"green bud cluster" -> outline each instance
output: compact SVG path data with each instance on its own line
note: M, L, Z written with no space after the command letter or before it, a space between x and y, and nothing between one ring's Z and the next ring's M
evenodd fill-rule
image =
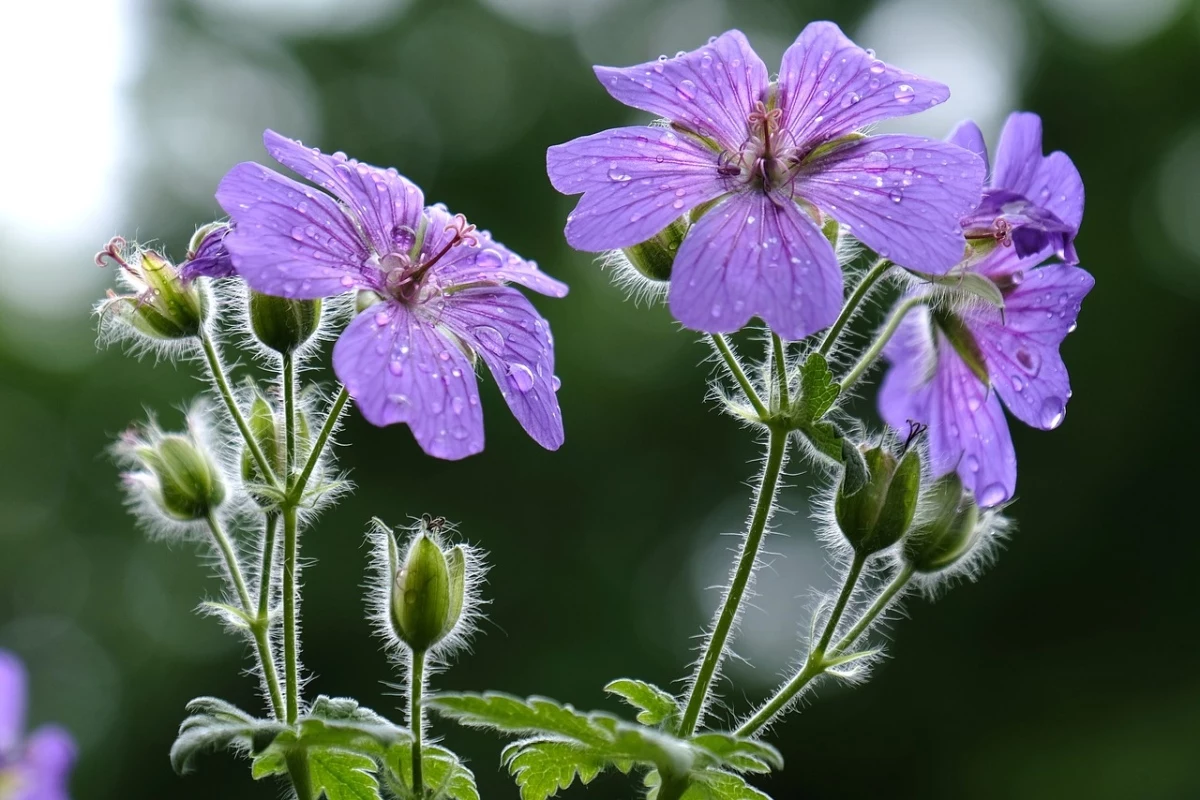
M917 452L911 448L899 459L883 447L866 448L848 445L843 449L846 466L835 496L834 511L839 528L856 552L867 555L884 550L898 542L908 530L914 517L920 489L921 465Z
M156 252L143 251L136 255L127 273L128 280L139 290L135 295L114 296L105 304L104 312L115 314L135 330L151 339L163 341L189 339L200 335L207 313L207 297L197 284L183 282L176 267Z

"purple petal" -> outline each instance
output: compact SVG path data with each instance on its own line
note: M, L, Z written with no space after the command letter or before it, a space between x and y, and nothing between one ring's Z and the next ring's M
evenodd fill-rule
M334 369L366 419L377 427L406 422L422 449L431 456L454 461L482 451L484 444L483 420L476 380L471 364L458 345L399 303L379 304L361 313L347 327L333 348Z
M557 450L564 441L563 423L556 395L557 379L554 375L553 341L548 324L521 293L509 287L480 287L463 290L448 296L444 306L438 313L438 321L462 338L487 364L513 414L533 439L549 450Z
M1093 277L1081 268L1056 264L1025 272L1018 285L1006 293L1004 310L978 308L970 311L967 321L983 354L994 388L1014 415L1030 426L1045 430L1057 427L1063 420L1066 404L1071 394L1067 371L1058 350L1066 335L1074 328L1082 300L1094 285Z
M371 288L379 285L379 270L366 265L369 253L353 224L338 205L327 196L251 161L236 165L222 180L216 194L217 200L235 222L235 230L224 239L237 270L251 287L263 293L299 299L311 299L336 295L354 287Z
M748 117L756 102L764 100L768 83L768 69L739 30L730 30L699 49L669 59L653 61L627 68L595 67L595 73L611 96L623 104L655 114L715 139L727 150L737 151L748 136Z
M226 225L215 229L204 237L194 253L189 253L188 257L180 269L181 278L185 281L190 281L200 276L216 279L236 275L232 260L224 241L232 229Z
M993 188L1004 189L1027 196L1042 162L1042 124L1039 116L1033 113L1019 112L1009 116L1003 129L996 149L991 184Z
M947 138L948 142L976 154L984 162L985 170L989 169L987 147L982 133L976 123L970 120L965 120L957 125Z
M1015 453L1002 407L995 392L990 392L942 335L933 333L927 309L922 307L911 311L885 352L892 364L881 386L879 403L882 417L895 429L907 433L909 419L927 424L932 469L935 476L957 471L966 486L974 492L981 505L992 506L1009 499L1015 490L1016 472Z
M346 158L344 154L326 155L267 129L264 135L264 145L274 159L332 193L348 207L359 221L379 255L402 251L404 241L410 241L419 224L424 203L423 193L416 185L392 169L386 170Z
M20 741L23 731L26 706L27 678L23 664L15 655L7 651L0 650L0 755L12 751Z
M815 224L791 199L771 197L761 192L745 192L728 197L706 213L689 231L676 255L669 296L671 312L685 327L708 332L733 332L744 326L753 315L761 318L784 339L797 340L834 323L842 301L842 275L832 248Z
M958 221L979 202L985 169L980 157L954 145L918 137L883 135L864 138L839 147L805 165L795 182L795 192L850 228L850 233L881 255L903 266L931 273L943 273L963 260L965 241Z
M64 730L55 726L46 726L35 731L27 741L23 759L17 766L19 788L13 800L69 800L68 784L71 770L77 758L77 751L73 738Z
M544 274L533 261L527 261L493 239L488 231L474 232L477 242L474 246L465 244L452 247L431 269L445 290L477 283L501 284L511 282L552 297L564 297L568 292L567 285ZM426 210L429 221L421 254L431 256L439 252L449 244L454 234L447 229L453 218L440 203Z
M880 61L847 38L836 24L829 22L813 22L808 25L784 54L778 81L780 107L785 114L781 125L792 134L797 145L827 141L881 120L917 113L945 101L949 95L949 89L940 83L922 78Z
M718 154L689 137L663 128L629 127L605 131L549 148L547 152L548 173L555 189L567 194L585 192L566 225L566 240L577 249L593 252L641 244L667 227L670 223L698 205L715 198L728 191L718 173Z
M1073 233L1065 238L1065 243L1058 252L1059 256L1069 264L1079 263L1074 246L1074 233L1080 228L1084 206L1084 189L1081 176L1071 160L1066 154L1056 151L1043 159L1030 184L1027 188L1026 195L1030 200L1050 212L1069 227Z

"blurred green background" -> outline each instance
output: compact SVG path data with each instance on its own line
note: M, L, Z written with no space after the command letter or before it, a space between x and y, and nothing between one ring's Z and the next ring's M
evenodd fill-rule
M1013 427L1020 460L1018 531L982 582L960 587L935 604L910 601L887 660L867 685L850 691L827 686L775 733L789 768L761 786L782 798L1200 798L1200 654L1194 613L1198 540L1193 512L1200 362L1193 354L1200 298L1200 106L1193 85L1200 72L1200 9L1190 0L901 0L788 3L778 0L100 0L6 6L0 141L7 156L0 208L0 645L25 657L33 674L32 721L61 720L79 737L83 755L73 783L76 798L263 798L280 794L223 753L203 759L197 774L176 778L165 757L188 698L207 693L257 708L244 650L191 610L219 590L186 547L146 541L123 510L105 445L147 406L176 426L179 407L200 388L194 370L95 350L89 307L113 278L90 260L112 233L161 241L179 257L194 226L219 214L211 193L226 168L243 159L267 160L258 141L264 126L407 173L426 190L573 286L566 300L534 299L556 331L567 445L546 453L523 434L486 380L487 452L460 464L423 458L405 428L374 430L353 416L342 456L359 489L306 536L305 660L313 693L352 695L399 719L388 666L362 617L366 519L443 514L492 554L489 620L473 652L435 685L550 695L581 707L618 709L600 687L621 674L672 686L719 597L715 594L746 507L757 449L745 431L706 402L706 350L659 308L635 308L586 255L568 250L559 233L574 200L553 193L543 173L547 145L645 117L611 102L589 73L591 63L628 64L697 45L729 27L743 28L770 66L809 19L830 18L885 59L950 83L955 95L946 106L890 127L939 136L961 117L978 118L992 142L1008 110L1027 107L1044 116L1047 148L1067 150L1084 175L1089 201L1078 249L1098 282L1064 351L1075 391L1065 426L1049 434ZM827 589L833 578L805 512L810 476L796 475L770 548L776 554L736 648L755 665L733 664L722 688L731 716L767 694L794 653L812 587ZM517 796L499 765L499 739L438 724L434 731L471 760L485 799ZM566 797L626 798L628 782L603 779Z

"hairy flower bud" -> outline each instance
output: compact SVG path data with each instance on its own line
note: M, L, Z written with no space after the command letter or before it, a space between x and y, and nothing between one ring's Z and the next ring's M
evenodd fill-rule
M167 434L136 452L140 460L153 476L154 482L151 488L151 496L162 511L172 518L182 521L201 520L223 503L226 495L225 488L219 472L208 455L188 437L176 434Z
M643 243L626 248L622 250L632 266L643 276L651 280L663 282L669 281L675 257L689 226L682 218L676 220L661 232Z
M289 354L295 352L316 333L320 323L322 305L321 300L295 300L263 294L251 290L249 298L249 316L250 326L257 340L270 349L281 354Z
M920 573L934 573L949 568L973 549L980 536L979 508L970 492L964 491L962 482L958 475L952 472L934 482L929 491L930 511L912 527L902 546L903 559Z
M279 464L279 444L274 410L268 400L260 393L256 392L246 420L253 438L270 465L276 468ZM241 461L242 479L248 483L257 483L266 482L249 447L245 447L242 452Z
M834 508L836 520L843 534L857 552L864 554L876 553L891 546L901 539L911 524L918 500L921 466L917 452L910 448L899 460L881 446L869 449L853 448L861 455L856 459L853 453L847 453L846 467L835 497Z
M462 547L457 546L445 552L433 538L421 531L412 541L403 563L396 572L393 582L390 607L392 624L396 635L415 652L426 652L449 635L461 618L464 604L466 561Z

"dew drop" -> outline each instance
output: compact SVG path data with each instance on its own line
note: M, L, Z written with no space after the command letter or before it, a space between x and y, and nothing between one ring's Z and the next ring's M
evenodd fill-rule
M465 408L467 402L460 396L456 396L452 398L451 407L455 414L461 414Z
M973 455L969 455L965 460L965 465L967 469L974 473L979 471L980 465L977 457Z
M994 483L989 485L980 492L979 499L979 504L984 507L988 507L996 505L1002 502L1005 498L1007 493L1003 485L998 483Z
M1040 356L1034 351L1030 351L1024 348L1016 350L1015 357L1018 363L1026 372L1032 376L1036 376L1040 369Z
M500 268L503 264L503 258L497 251L490 249L483 249L476 257L476 265L481 268L490 270Z
M885 64L882 61L876 60L870 65L870 73L877 75L882 74L886 68Z
M613 182L624 183L630 181L632 176L624 172L615 164L610 164L610 167L608 171L608 176Z
M851 92L844 95L840 104L843 109L848 108L860 101L860 96L855 92Z
M1011 377L1011 384L1014 390L1018 392L1024 391L1025 383L1021 377L1015 375Z
M1063 399L1058 397L1049 397L1044 401L1040 411L1040 421L1044 429L1053 429L1059 426L1065 417L1065 403Z
M553 391L557 392L561 388L562 382L558 375L552 375L552 387Z
M681 100L690 101L695 99L696 84L692 81L688 79L684 79L679 84L676 91Z
M403 366L403 362L397 359L394 359L389 362L389 370L392 375L397 376L401 376L404 370Z
M887 171L889 167L889 160L886 154L880 151L873 151L865 157L863 163L864 169L873 173L878 173Z
M504 339L499 330L489 326L479 326L474 329L474 334L481 344L488 349L497 352L502 350L504 346Z
M889 197L893 202L899 204L902 200L902 193L898 190L894 190L889 193Z
M518 390L522 392L528 392L534 387L534 377L532 372L529 367L523 364L509 364L509 374L512 378Z
M374 318L375 324L379 327L385 327L389 324L391 317L389 313L381 311L382 312L377 312Z
M900 84L893 93L893 97L898 103L903 104L911 103L915 97L915 91L911 85L907 84Z

